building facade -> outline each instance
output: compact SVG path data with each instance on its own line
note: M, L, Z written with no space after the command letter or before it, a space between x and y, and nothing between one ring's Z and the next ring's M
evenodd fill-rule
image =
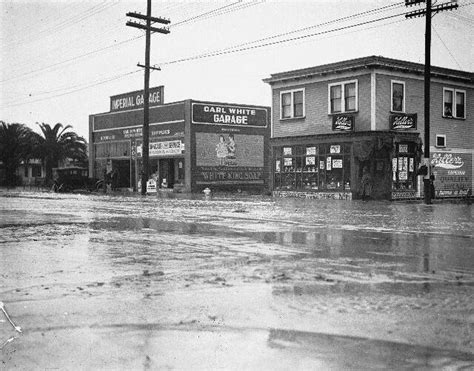
M186 192L200 192L207 187L213 190L246 190L254 192L262 192L268 188L269 169L268 156L270 125L270 107L189 100L163 104L163 87L150 89L150 110L149 139L150 177L156 181L158 189ZM90 131L89 150L89 176L100 179L109 174L116 174L118 188L137 189L142 167L142 158L143 96L142 92L133 92L111 97L111 111L105 113L90 115L89 122Z
M408 199L422 197L423 181L417 173L423 152L424 124L424 65L376 56L372 56L309 68L273 74L264 81L272 86L271 160L272 166L270 181L274 194L280 196L347 199L370 197L376 199ZM473 187L474 73L432 67L431 89L430 158L435 177L435 197L465 197Z

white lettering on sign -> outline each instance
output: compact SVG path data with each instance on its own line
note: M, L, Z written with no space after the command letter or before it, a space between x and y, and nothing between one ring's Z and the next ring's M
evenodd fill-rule
M226 114L237 115L243 115L247 116L251 115L255 116L256 114L256 110L252 109L240 108L232 108L209 106L205 105L203 109L205 111L203 112L214 113Z
M228 123L237 124L244 124L244 125L248 124L248 116L235 115L221 114L214 114L214 122L217 123L223 123L230 124Z
M453 154L449 153L434 153L432 158L431 163L434 167L439 167L452 170L461 168L464 164L464 161L462 161L462 158L458 156L454 156Z

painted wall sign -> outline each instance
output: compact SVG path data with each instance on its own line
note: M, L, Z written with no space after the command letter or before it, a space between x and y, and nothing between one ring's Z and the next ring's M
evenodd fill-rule
M416 191L395 191L391 193L391 199L394 200L413 199L417 198L416 197Z
M472 159L473 155L469 153L435 152L432 155L431 163L433 167L435 192L437 197L453 197L466 196L469 189L472 189L473 182L472 175Z
M285 198L290 197L294 198L317 199L321 199L344 200L352 200L352 192L309 192L287 191L274 191L273 194L274 197L278 197Z
M198 132L195 134L196 142L196 166L232 167L238 166L242 167L264 167L264 135L229 134L213 133Z
M205 124L226 125L239 126L262 127L267 127L267 110L259 108L241 106L192 103L192 121L196 124Z
M204 184L225 185L252 184L264 184L264 167L239 167L225 168L207 167L209 166L202 167L198 166L193 174L196 179L196 184L200 185Z
M227 134L200 132L195 133L196 169L192 174L197 184L213 184L217 185L240 184L264 184L264 135Z
M332 130L335 131L353 131L354 129L354 116L350 115L337 115L332 117Z
M125 139L142 138L142 126L137 126L132 128L114 129L101 131L93 133L95 143L102 142L116 141ZM180 122L179 123L167 124L150 124L149 131L150 138L173 137L184 137L184 123Z
M390 126L390 130L403 130L416 129L417 127L417 114L392 114L389 118Z
M140 108L144 107L144 94L143 90L135 91L113 96L110 97L110 112L128 110ZM150 88L149 101L150 106L155 106L163 104L163 86L156 87Z

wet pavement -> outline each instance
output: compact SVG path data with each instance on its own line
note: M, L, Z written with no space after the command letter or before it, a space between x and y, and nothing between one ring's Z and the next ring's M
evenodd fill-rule
M0 194L0 299L14 322L22 328L22 334L16 331L0 312L0 368L13 369L326 369L474 369L474 235L473 206L460 203L437 203L433 204L284 199L249 196L215 196L209 199L199 196L169 195L165 198L155 197L36 193L2 190Z

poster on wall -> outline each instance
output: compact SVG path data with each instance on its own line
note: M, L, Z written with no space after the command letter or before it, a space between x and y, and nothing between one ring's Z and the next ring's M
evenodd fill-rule
M149 157L159 156L180 155L184 153L184 143L180 140L171 141L153 142L149 143ZM137 150L137 154L140 158L142 155L142 145L137 145L136 150Z
M308 165L315 165L315 157L313 156L308 156L310 157L306 157L306 159L305 164Z
M251 183L262 183L264 180L263 176L264 160L264 135L256 135L236 134L232 133L226 134L200 132L195 133L196 145L196 171L195 175L197 184L228 184Z
M473 161L473 154L471 153L433 152L431 159L431 164L433 167L433 171L435 178L434 184L437 197L453 197L466 196L469 189L472 189L473 185L472 173Z
M341 168L343 167L343 163L342 159L334 159L332 162L332 167L335 168Z

